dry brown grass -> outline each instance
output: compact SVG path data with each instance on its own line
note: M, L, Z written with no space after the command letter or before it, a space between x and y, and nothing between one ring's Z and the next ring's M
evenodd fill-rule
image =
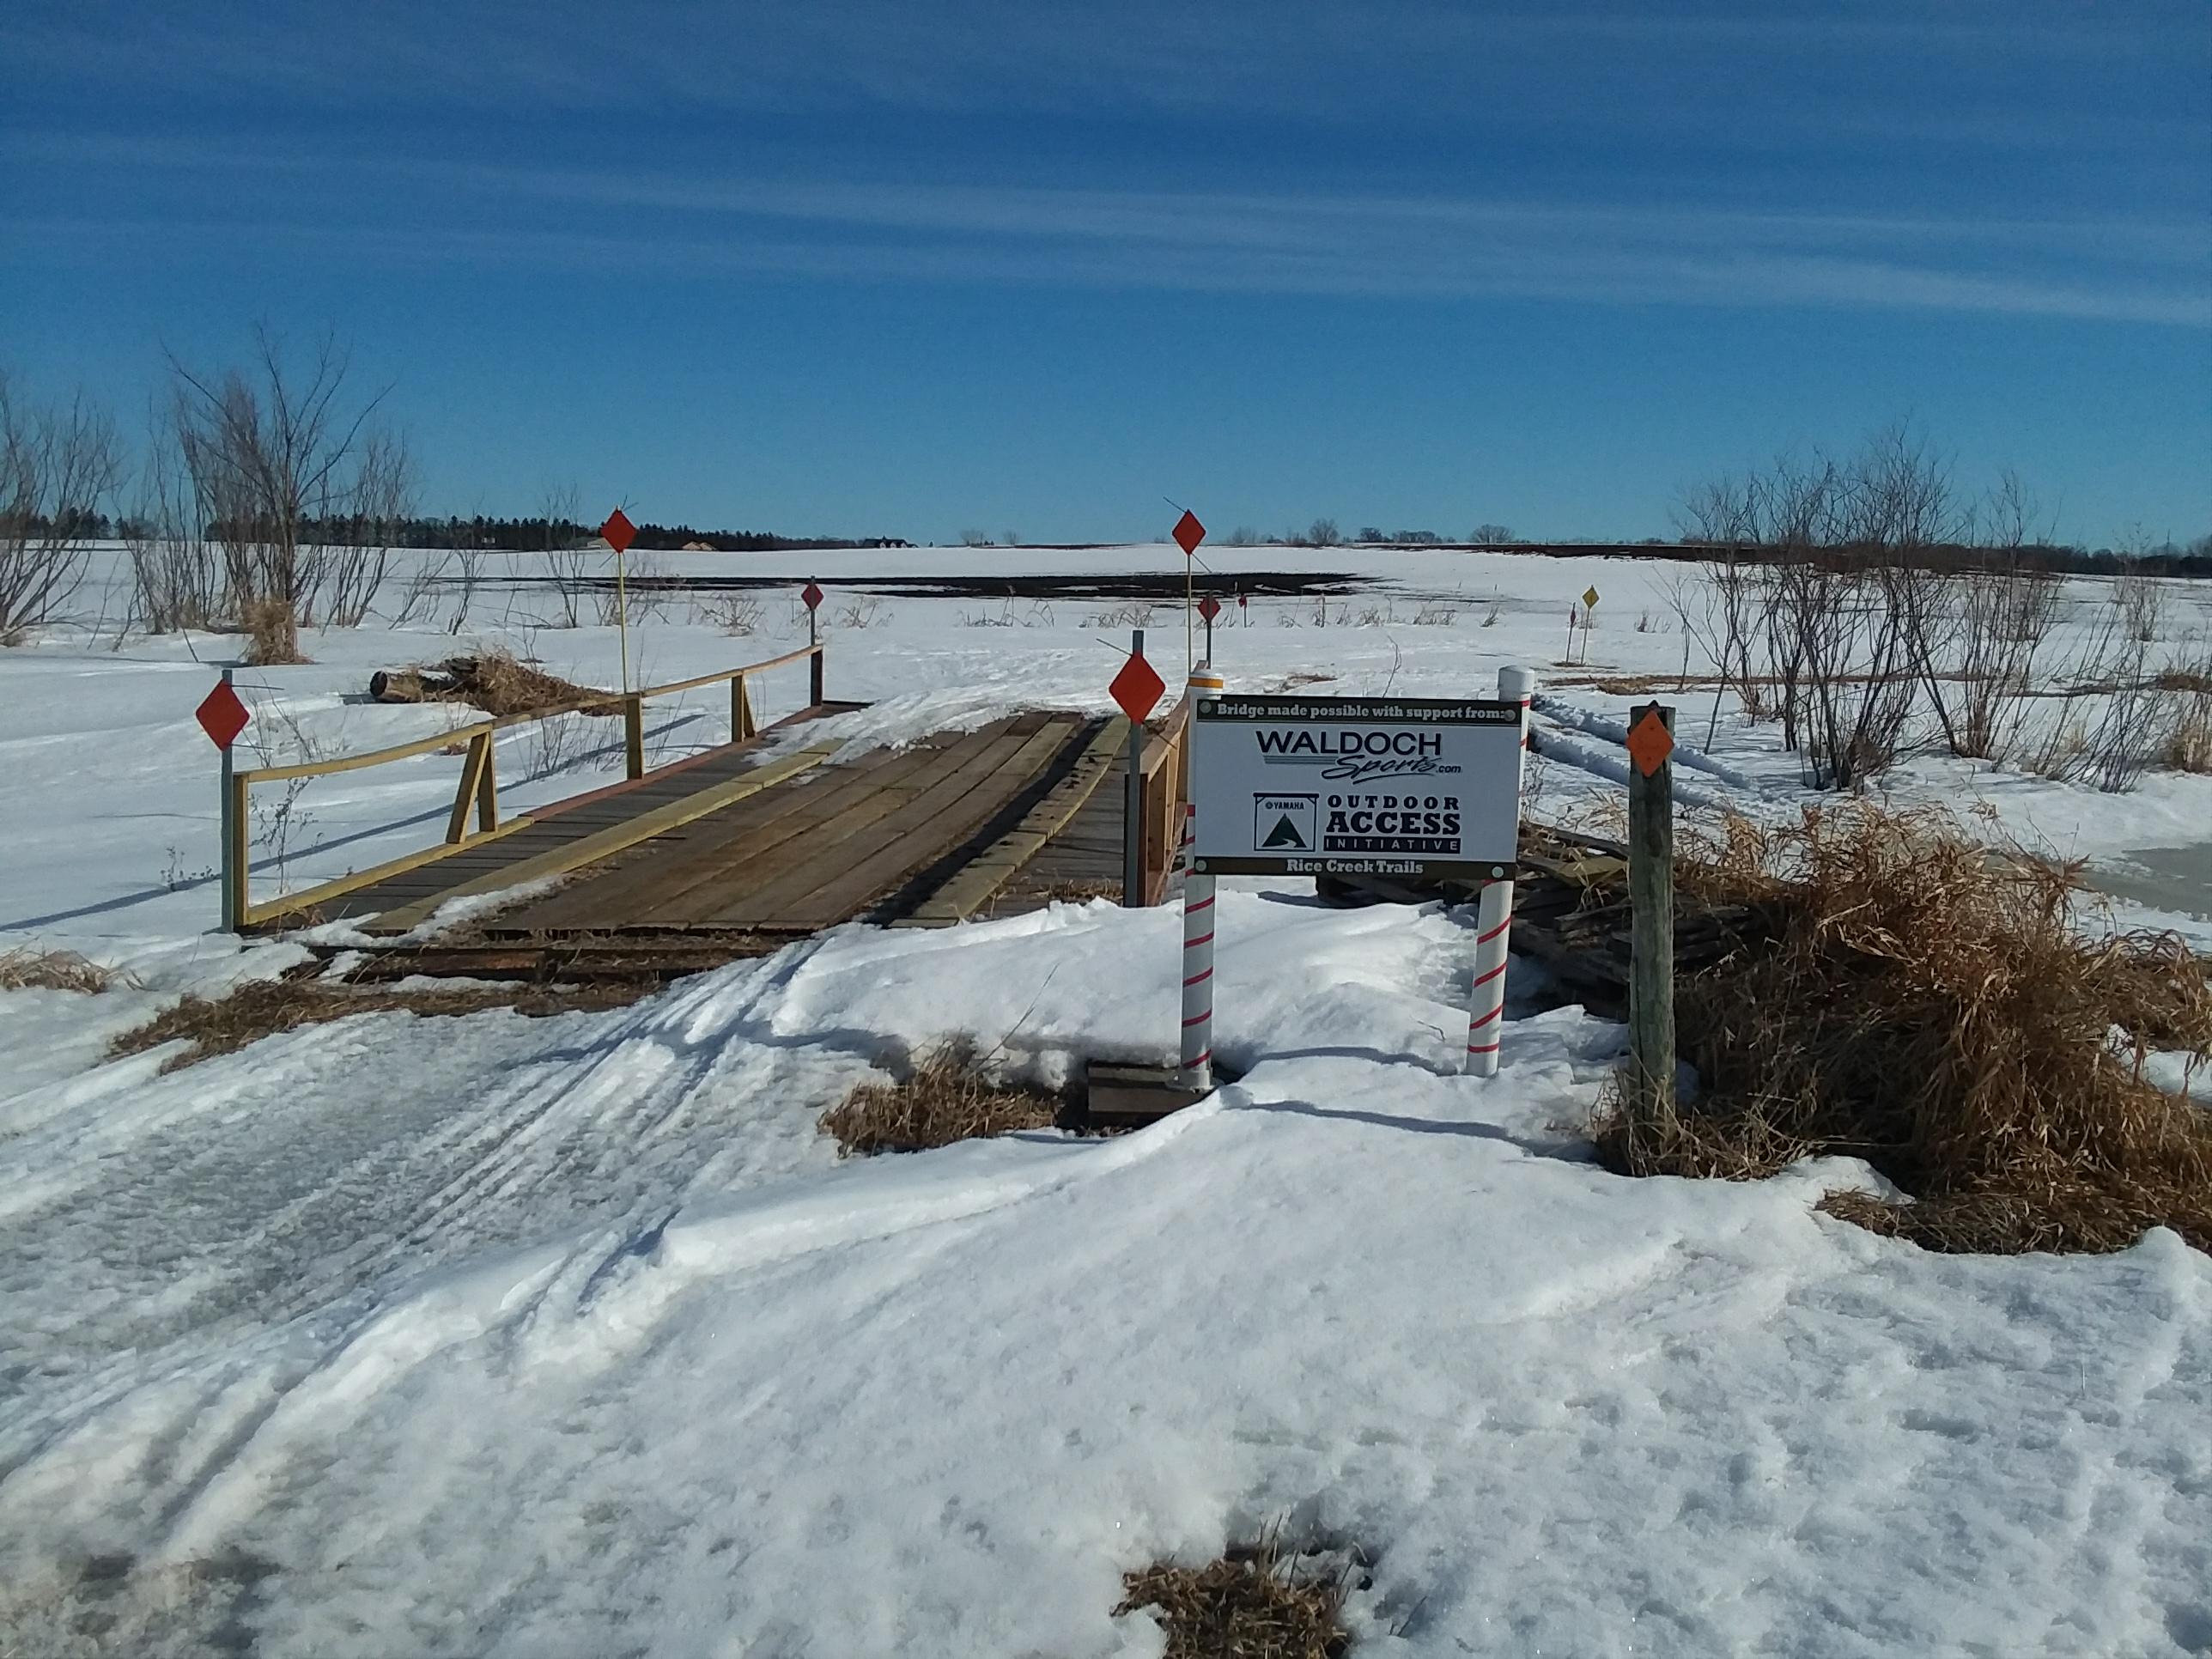
M2201 1249L2212 1249L2212 1115L2156 1087L2141 1071L2145 1045L2212 1054L2212 1000L2203 964L2172 934L2136 933L2089 941L2071 927L2071 872L2023 856L1993 856L1937 813L1895 815L1859 804L1815 811L1779 834L1736 822L1680 868L1686 888L1759 906L1774 926L1771 948L1742 951L1677 986L1679 1048L1700 1073L1704 1095L1670 1120L1611 1108L1598 1126L1601 1156L1623 1173L1756 1178L1814 1152L1863 1157L1919 1201L1890 1207L1853 1194L1831 1199L1830 1212L1940 1249L2114 1250L2165 1224ZM2124 1053L2109 1036L2117 1026L2136 1047Z
M558 708L574 709L587 715L612 716L622 712L619 701L585 702L602 695L594 689L581 686L526 664L503 649L491 648L475 654L383 672L372 682L372 690L384 701L459 702L496 718L530 714Z
M97 994L118 983L133 983L131 978L71 951L40 951L27 946L0 953L0 990L46 989Z
M1060 1116L1064 1103L1054 1095L995 1080L969 1037L949 1039L921 1055L907 1077L895 1082L866 1082L821 1118L821 1127L837 1140L843 1157L925 1150L971 1139L1053 1127Z
M653 988L645 985L592 985L547 988L471 984L437 989L350 986L342 982L303 979L249 982L216 1000L189 995L156 1018L115 1038L110 1052L117 1056L139 1053L173 1041L186 1040L193 1046L164 1063L165 1074L218 1054L234 1053L265 1036L364 1013L403 1011L426 1017L454 1017L502 1008L534 1017L626 1005Z
M245 606L240 623L247 638L246 661L254 665L283 665L305 664L308 661L300 649L297 617L290 602L275 598L251 601Z
M1315 1569L1305 1558L1285 1554L1273 1533L1255 1547L1233 1548L1220 1559L1197 1568L1164 1562L1125 1575L1125 1596L1115 1613L1153 1609L1166 1635L1165 1659L1340 1659L1350 1650L1351 1637L1340 1620L1347 1584L1343 1569Z
M474 671L460 698L495 718L530 713L574 703L595 696L595 689L579 685L522 662L507 652L493 649L474 658ZM589 706L580 712L610 716L620 713L619 703L611 702Z
M2169 731L2159 755L2159 763L2168 769L2199 775L2212 773L2212 687L2177 694L2177 704Z
M1048 883L1037 890L1039 896L1047 900L1080 902L1103 898L1119 901L1122 890L1121 882L1085 878L1068 878Z

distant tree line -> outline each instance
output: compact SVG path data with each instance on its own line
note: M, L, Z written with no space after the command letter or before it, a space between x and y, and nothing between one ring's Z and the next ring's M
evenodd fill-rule
M301 538L335 546L380 545L449 550L525 552L567 550L591 545L599 539L599 527L565 519L476 516L416 517L374 523L352 515L309 519L301 525ZM638 525L634 547L642 550L676 550L702 545L721 553L911 545L904 541L886 538L789 537L766 532L703 532L684 524L670 526L647 522ZM210 538L222 539L236 527L217 520L206 527Z

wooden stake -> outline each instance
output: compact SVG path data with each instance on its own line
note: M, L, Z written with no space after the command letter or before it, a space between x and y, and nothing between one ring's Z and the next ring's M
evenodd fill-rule
M238 807L233 744L224 744L221 750L220 774L221 893L223 929L234 933L241 931L245 903L246 863L240 848L245 842L242 811ZM220 671L223 684L233 684L234 671L227 667Z
M1659 1135L1672 1130L1674 1116L1675 1024L1674 1009L1674 895L1671 761L1662 761L1649 775L1632 759L1628 797L1629 882L1632 910L1630 1000L1631 1051L1627 1096L1632 1130ZM1653 703L1662 721L1671 732L1674 708ZM1648 712L1638 707L1630 713L1631 727Z

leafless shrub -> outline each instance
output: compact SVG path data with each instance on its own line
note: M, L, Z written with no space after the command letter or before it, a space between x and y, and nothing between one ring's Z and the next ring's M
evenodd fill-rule
M745 593L732 592L707 596L700 599L701 609L709 621L726 635L750 637L760 629L765 617L764 603Z
M0 372L0 639L58 620L82 583L87 557L84 543L120 477L123 453L112 417L81 393L66 404L33 410L16 398L4 374Z
M1721 689L1735 688L1750 718L1779 717L1785 745L1805 754L1808 781L1822 787L1854 788L1894 757L1911 729L1919 686L1935 684L1937 659L1953 623L1945 582L1929 550L1956 540L1972 518L1955 501L1947 466L1902 424L1878 432L1850 459L1777 460L1769 469L1703 484L1686 495L1677 519L1689 538L1714 544L1713 592L1698 602L1678 592L1675 605L1686 628L1705 641L1721 675L1707 738L1717 723Z
M428 617L434 613L438 599L447 582L453 556L448 552L417 559L400 586L400 603L389 619L394 629L407 627L419 617Z
M313 824L316 815L301 806L302 799L313 778L304 776L280 780L248 792L251 846L261 850L274 866L280 886L284 880L294 842ZM254 749L260 766L293 765L323 759L323 744L291 709L279 702L258 709L243 740ZM270 602L270 610L287 615L281 605Z
M2055 575L2024 564L2015 550L1998 553L1957 578L1952 605L1931 605L1909 618L1919 670L1936 716L1954 755L1997 761L2014 759L2024 733L2032 694L2039 682L2039 658L2057 622L2062 586Z
M234 619L225 615L224 566L216 549L202 536L190 484L171 446L156 444L142 477L138 502L123 521L121 532L131 568L132 589L130 617L124 632L134 626L153 634L217 629Z
M592 735L581 713L568 713L549 715L528 725L522 781L532 781L564 771L581 760L591 746Z
M329 625L354 626L365 617L386 575L394 525L409 507L410 466L403 441L368 426L381 393L354 410L343 406L349 367L346 355L327 337L303 368L289 365L276 339L264 330L258 332L255 357L248 368L204 377L171 359L171 392L166 428L160 440L180 482L181 531L214 542L223 566L223 609L239 619L257 605L278 606L290 617L290 629L319 617Z
M666 558L658 551L635 550L625 556L620 581L599 588L598 620L602 627L633 624L657 617L667 603L666 582L671 572Z
M452 550L438 577L439 586L452 597L453 607L445 624L447 633L457 636L466 629L478 593L484 583L485 550L470 544Z
M2124 608L2115 605L2094 617L2059 678L2074 689L2068 702L2085 701L2090 712L2084 715L2063 714L2027 759L2031 769L2063 781L2087 781L2108 793L2129 791L2157 759L2161 741L2155 718L2160 693L2149 673L2149 644L2132 635Z
M1318 594L1315 598L1310 620L1315 627L1347 626L1352 624L1352 613L1348 605L1339 605L1333 612L1327 594Z
M2166 605L2165 585L2137 570L2124 568L2113 580L2112 602L2121 613L2126 635L2130 641L2147 645L2155 642L2159 636Z
M1456 607L1445 602L1433 600L1425 603L1418 609L1410 619L1413 626L1454 626L1456 619Z
M837 625L843 628L864 629L889 616L887 605L879 596L860 596L850 600L838 614ZM1007 625L1012 625L1010 599Z
M987 547L993 544L988 532L976 529L968 529L960 532L960 542L963 546L973 548Z
M597 558L591 541L573 537L570 526L576 523L581 500L580 489L573 483L544 488L538 515L543 525L545 567L556 597L556 610L548 620L552 626L572 629L581 625L585 612L585 596L589 590Z

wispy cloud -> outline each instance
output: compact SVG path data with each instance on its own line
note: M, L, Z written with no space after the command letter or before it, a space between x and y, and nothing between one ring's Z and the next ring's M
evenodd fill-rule
M1528 212L1474 216L1440 235L1434 222L1380 204L1249 204L1235 224L1181 203L1148 212L1130 204L1060 203L1057 216L1032 216L1033 204L970 199L935 215L908 201L902 211L835 210L817 198L804 212L771 211L720 235L629 228L617 231L298 222L16 220L8 239L18 248L161 246L168 258L234 258L276 253L401 267L474 262L553 270L623 270L682 278L743 276L876 283L991 283L1462 301L1513 299L1606 305L1929 311L2075 319L2212 329L2212 297L2185 281L2136 276L2090 280L1945 266L1870 243L1867 226L1745 223L1745 216ZM927 234L885 238L809 234L811 228L872 228L887 223Z
M2202 9L2191 0L2137 0L2119 15L2060 0L1867 0L1796 8L1750 0L1545 6L1415 0L1139 0L1084 7L1012 0L670 0L623 7L588 0L402 0L252 9L216 0L17 0L0 27L0 54L40 75L102 88L246 94L259 100L410 108L458 98L498 107L800 109L863 104L934 111L979 108L1351 112L1418 102L1462 117L1495 104L1518 117L1550 109L1607 124L1660 115L1721 123L1755 105L1760 121L1790 120L1804 97L1761 98L1762 73L1793 65L1816 71L1810 82L1846 87L1858 110L1976 122L1977 110L1922 106L1917 82L1929 70L1970 66L1999 111L2007 65L2058 64L2087 92L2102 70L2202 46ZM2044 138L2050 123L2008 125L2007 142Z

